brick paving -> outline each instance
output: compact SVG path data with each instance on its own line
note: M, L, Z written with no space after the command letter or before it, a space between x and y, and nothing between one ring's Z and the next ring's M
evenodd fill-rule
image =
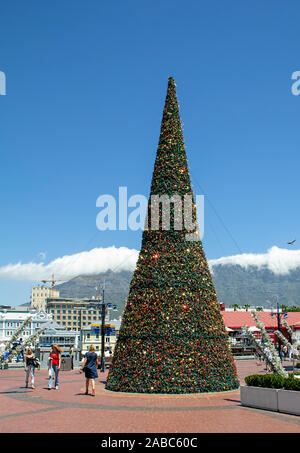
M241 406L239 390L219 393L180 395L158 395L107 392L104 387L107 372L101 373L96 381L96 396L85 395L85 377L77 370L60 372L60 390L48 390L48 370L36 371L35 384L37 389L25 388L25 372L21 369L0 370L0 433L199 433L300 433L300 417L274 412L248 408ZM246 375L266 372L262 364L258 365L255 360L237 360L236 363L241 386Z

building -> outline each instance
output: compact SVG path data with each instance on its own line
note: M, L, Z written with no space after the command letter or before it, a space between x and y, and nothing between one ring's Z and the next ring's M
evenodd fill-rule
M241 331L242 327L245 325L253 330L256 326L255 321L251 314L251 312L242 310L234 311L221 311L223 318L225 326L233 331ZM274 332L278 328L277 323L277 316L271 316L271 311L262 311L257 313L261 321L264 325L268 333L271 334L271 337L275 337ZM295 335L300 338L300 312L288 312L285 320L291 328L295 330ZM285 330L284 325L282 325L282 329Z
M101 301L97 299L93 299L85 298L81 299L67 298L58 298L50 298L46 299L46 309L48 313L52 315L54 321L56 322L67 330L71 331L80 331L92 323L95 322L101 318ZM107 310L106 322L109 322L109 315Z
M37 309L38 310L46 310L46 300L50 298L54 298L59 297L59 291L52 287L44 286L34 286L36 287L32 287L31 294L31 299L30 303L32 307Z
M29 323L24 330L20 335L24 340L35 333L40 329L44 327L44 325L52 319L51 315L43 311L38 311L34 310L30 311L19 311L11 309L2 309L0 312L0 342L6 343L14 334L15 331L20 328L26 319L33 317Z
M56 321L51 320L46 323L44 332L39 337L38 347L43 348L51 348L52 344L56 344L64 350L69 350L70 346L78 347L80 334L78 332L66 330L55 322Z
M98 320L93 323L82 330L82 350L84 353L88 351L90 345L94 344L96 351L100 356L101 350L102 341L101 330L101 321ZM110 323L105 325L105 346L104 350L107 355L113 354L116 342L116 326Z
M259 340L261 337L260 329L257 328L255 321L251 314L251 311L242 310L232 311L222 310L221 312L227 332L228 332L231 348L234 355L242 355L253 354L255 350L254 347L242 331L242 326L247 326ZM261 311L257 313L267 332L275 345L279 342L275 333L274 333L278 328L276 316L271 317L271 310L266 311ZM294 332L296 336L300 339L300 312L288 312L285 320ZM281 331L287 338L290 342L289 334L281 321L282 326Z
M45 369L49 367L49 355L53 344L57 344L62 350L61 369L64 370L71 369L71 364L69 352L71 346L73 346L74 355L73 358L73 363L76 368L80 366L80 350L78 347L80 334L78 332L68 331L53 321L49 321L45 326L44 332L40 335L38 344L35 349L35 353L39 359L41 365L41 369Z

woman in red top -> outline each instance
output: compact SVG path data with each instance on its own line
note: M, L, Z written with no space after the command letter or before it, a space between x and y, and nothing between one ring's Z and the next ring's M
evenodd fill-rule
M54 374L55 376L55 387L52 388L59 389L59 373L61 362L61 354L62 350L61 349L57 344L53 344L52 347L52 351L51 349L49 358L50 364L50 368L49 383L48 385L49 391L52 387L53 380Z

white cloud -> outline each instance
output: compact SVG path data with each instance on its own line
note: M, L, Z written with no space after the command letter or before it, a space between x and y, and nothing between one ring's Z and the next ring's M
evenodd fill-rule
M136 250L123 247L117 248L113 246L105 248L97 248L72 255L67 255L56 259L46 265L43 263L33 263L35 262L10 264L0 267L0 280L32 280L36 281L45 279L50 280L53 273L55 278L60 279L68 279L83 274L88 275L92 275L103 272L107 272L110 269L114 271L129 270L134 270L139 252Z
M254 266L260 269L268 269L277 275L285 275L299 267L300 267L300 250L293 250L283 249L273 246L264 254L243 254L219 258L219 259L210 260L209 264L212 269L216 265L226 265L230 264L235 265L239 265L246 269L250 266Z
M10 264L0 267L0 280L20 280L27 281L50 280L53 273L56 279L69 279L81 275L94 275L99 273L106 272L110 269L117 272L123 270L133 271L137 262L139 251L134 249L129 249L125 247L117 248L113 246L105 248L97 248L72 255L68 255L58 258L47 264L42 262L36 263L35 262ZM209 265L212 270L215 265L239 265L247 269L250 266L254 266L260 269L266 268L278 275L284 275L297 268L300 267L300 250L293 250L281 249L275 246L263 254L243 254L219 258L220 259L209 260Z

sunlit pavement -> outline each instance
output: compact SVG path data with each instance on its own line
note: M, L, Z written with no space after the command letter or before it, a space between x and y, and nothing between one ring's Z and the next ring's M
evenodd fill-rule
M117 393L108 391L104 389L107 372L101 373L96 381L96 396L85 395L85 377L77 370L60 372L60 388L56 390L48 390L48 370L37 371L35 381L36 389L25 388L25 373L23 369L0 370L0 433L7 433L300 433L300 417L286 414L243 407L240 402L240 390L219 393L180 395L160 395ZM254 360L237 360L236 364L241 385L243 385L245 376L256 373L262 374L266 372L264 365Z

